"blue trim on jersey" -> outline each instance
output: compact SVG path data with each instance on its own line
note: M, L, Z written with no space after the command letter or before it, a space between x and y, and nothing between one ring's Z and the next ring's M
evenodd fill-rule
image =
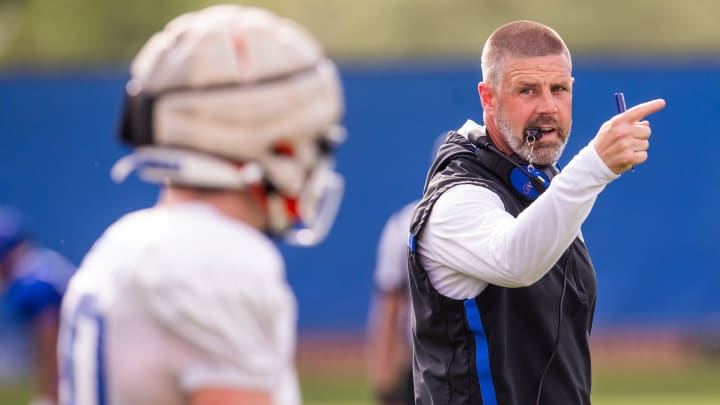
M470 329L473 333L475 342L476 362L476 366L482 399L483 405L497 405L497 400L491 373L487 338L484 331L478 306L475 299L468 299L464 301L466 316Z
M414 253L416 250L416 240L414 236L415 235L410 234L409 237L408 242L408 246L411 252Z
M96 364L95 368L96 390L95 397L97 405L108 405L106 389L104 341L105 327L104 317L97 309L97 303L95 297L90 295L84 295L80 299L69 320L63 320L64 326L60 350L62 356L60 367L60 385L65 388L65 399L62 405L74 405L78 402L75 381L75 348L78 332L77 324L83 318L90 320L95 323L97 329L95 353Z

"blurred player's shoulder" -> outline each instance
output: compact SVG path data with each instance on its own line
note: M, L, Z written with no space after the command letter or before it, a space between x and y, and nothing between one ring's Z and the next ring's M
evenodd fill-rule
M409 203L404 206L397 212L393 216L397 218L396 220L406 222L409 227L411 218L415 208L419 201L420 200L416 200Z
M393 234L391 237L397 240L405 240L409 231L410 224L415 207L419 201L415 200L407 204L392 214L386 223L384 232Z
M214 280L220 281L229 277L238 277L251 281L258 279L282 277L284 270L282 258L277 248L269 238L255 229L239 221L228 218L208 204L194 202L144 209L124 216L110 227L96 243L83 261L79 271L81 278L95 279L109 277L117 281L128 280L149 286L159 283L166 284L184 279L202 279L206 285Z

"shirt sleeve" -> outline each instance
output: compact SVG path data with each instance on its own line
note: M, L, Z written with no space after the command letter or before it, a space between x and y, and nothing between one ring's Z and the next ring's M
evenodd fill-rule
M547 272L577 236L597 197L607 183L618 177L602 161L591 143L573 158L564 171L555 177L546 192L515 218L506 212L500 197L490 190L481 186L461 185L448 190L437 201L430 215L422 236L418 242L418 253L433 285L441 293L454 299L465 299L477 295L489 284L507 287L521 287L533 284Z

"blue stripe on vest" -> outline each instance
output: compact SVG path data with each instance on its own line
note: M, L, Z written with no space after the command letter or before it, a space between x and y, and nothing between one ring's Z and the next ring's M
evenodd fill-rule
M414 253L416 250L416 240L414 235L413 234L409 234L408 242L408 246L411 252Z
M489 356L487 339L484 331L478 307L475 299L466 299L464 303L467 318L470 329L473 333L475 342L476 362L476 366L482 399L483 405L497 405L496 396L490 368Z

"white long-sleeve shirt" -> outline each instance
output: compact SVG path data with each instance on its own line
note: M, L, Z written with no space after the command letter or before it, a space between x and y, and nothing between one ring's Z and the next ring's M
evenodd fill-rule
M507 212L499 196L489 188L473 185L458 185L443 193L436 202L418 244L418 254L431 283L438 292L452 299L465 299L477 296L490 284L506 287L523 287L533 284L545 275L577 236L597 197L607 184L618 177L602 161L591 142L574 157L559 175L554 177L549 188L516 218ZM485 129L469 119L458 132L466 137L470 131Z

